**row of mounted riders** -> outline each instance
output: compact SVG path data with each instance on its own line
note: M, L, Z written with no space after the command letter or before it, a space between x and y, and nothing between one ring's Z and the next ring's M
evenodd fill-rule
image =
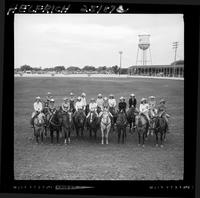
M36 142L39 143L39 138L42 143L43 141L43 136L47 137L47 133L49 130L51 139L51 143L53 143L54 132L56 132L57 140L57 144L59 141L60 132L64 137L64 143L69 143L71 134L75 129L76 133L78 139L80 131L82 137L85 129L88 130L91 138L93 133L96 140L97 132L100 128L101 134L101 144L108 144L109 131L116 131L118 136L118 143L120 143L120 138L123 144L126 138L126 130L129 125L129 133L137 132L138 136L139 146L141 143L141 137L143 147L145 142L149 134L155 134L156 140L156 146L158 146L158 134L160 134L160 142L161 148L163 145L163 140L165 140L168 125L164 117L156 115L152 116L149 110L150 122L145 115L139 112L136 108L132 106L127 110L115 110L115 108L109 107L111 108L101 110L100 108L97 108L97 111L89 111L89 108L87 104L85 111L82 110L74 111L74 109L67 111L68 112L63 111L61 107L55 108L55 111L51 114L49 114L48 108L44 108L41 112L37 112L33 119L33 123L34 135L36 138Z

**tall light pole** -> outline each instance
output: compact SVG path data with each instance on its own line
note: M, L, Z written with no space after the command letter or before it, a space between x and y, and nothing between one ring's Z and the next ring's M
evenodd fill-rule
M175 77L175 71L174 73L175 69L176 56L177 54L178 42L174 42L172 43L172 47L175 51L174 59L174 63L173 74Z
M119 74L120 76L122 62L122 53L124 52L120 51L119 50L120 58L120 63Z

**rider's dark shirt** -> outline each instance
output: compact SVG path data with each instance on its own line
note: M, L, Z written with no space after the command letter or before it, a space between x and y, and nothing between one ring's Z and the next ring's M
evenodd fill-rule
M132 105L136 108L137 101L136 98L132 99L131 97L129 100L129 109Z

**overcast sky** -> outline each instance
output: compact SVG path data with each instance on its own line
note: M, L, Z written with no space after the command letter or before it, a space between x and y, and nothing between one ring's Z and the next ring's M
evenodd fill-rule
M123 51L122 60L122 67L128 67L136 64L136 60L138 44L138 34L150 34L150 46L152 58L152 64L170 64L174 59L174 51L172 48L172 42L179 41L179 46L177 52L177 59L184 59L184 29L183 14L94 14L15 14L14 32L15 44L15 67L19 67L25 64L35 67L52 67L60 65L69 66L77 66L81 68L88 64L96 67L101 66L108 66L119 65L119 51Z

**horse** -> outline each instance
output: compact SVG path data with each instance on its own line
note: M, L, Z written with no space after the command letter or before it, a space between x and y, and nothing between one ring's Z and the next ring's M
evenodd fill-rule
M89 104L87 104L85 108L85 115L87 116L90 110L89 109Z
M51 139L51 143L53 143L53 134L55 130L57 137L57 143L59 143L59 137L62 127L62 114L60 110L59 112L58 108L51 116L50 114L49 125L50 135Z
M118 113L114 107L109 107L109 111L112 115L113 116L111 120L111 128L113 132L115 129L114 127L117 119L117 113Z
M83 112L84 111L77 111L79 112L75 112L73 115L73 121L74 123L77 136L78 138L79 136L79 132L81 129L81 136L83 137L84 128L85 128L86 117Z
M36 142L39 143L39 137L41 141L42 144L43 142L43 138L45 127L45 117L44 119L45 115L42 113L40 113L34 118L33 123L34 135L36 138Z
M118 143L120 143L120 139L121 133L122 131L122 143L123 143L125 142L126 134L127 120L125 112L122 110L118 113L116 121L116 125L118 134Z
M138 114L135 118L136 130L138 134L138 138L139 142L138 144L140 147L140 141L141 143L140 139L141 141L141 135L142 137L142 141L143 139L142 144L144 148L144 146L145 138L147 137L148 127L148 123L146 119L145 120L144 115Z
M100 117L101 122L100 123L101 131L102 135L102 139L101 144L104 144L104 137L106 138L106 144L108 144L108 138L111 127L111 119L108 112L106 111L104 111ZM104 131L106 131L106 134L104 135Z
M133 106L129 108L127 112L127 121L129 125L129 130L130 134L133 128L134 130L133 126L135 126L135 119L137 112L136 108Z
M45 117L45 123L44 128L45 126L45 131L44 135L47 136L48 126L49 122L48 122L50 117L47 103L46 102L42 111L44 113Z
M64 143L67 144L65 143L70 143L70 137L71 133L74 129L73 114L74 113L70 111L66 112L63 111L62 114L62 131L64 135Z
M90 112L89 118L88 116L86 119L86 123L88 130L89 128L90 137L92 137L92 131L94 134L95 140L97 137L97 131L99 127L99 119L98 115L94 112Z
M160 146L163 147L163 138L165 141L167 128L167 123L164 117L163 118L161 114L161 116L157 116L155 120L154 127L153 125L154 132L156 136L156 146L158 146L158 134L160 134Z
M102 110L101 107L97 106L97 112L98 116L99 114Z

